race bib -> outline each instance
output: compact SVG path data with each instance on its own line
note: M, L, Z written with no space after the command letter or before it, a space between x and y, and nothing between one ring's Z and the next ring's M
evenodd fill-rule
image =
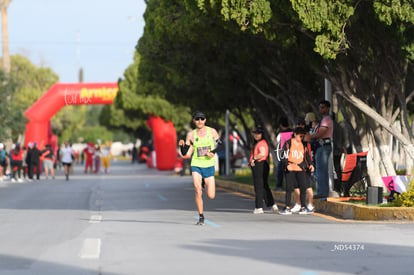
M197 150L197 157L202 157L207 155L210 149L210 146L206 146L202 147L198 147Z

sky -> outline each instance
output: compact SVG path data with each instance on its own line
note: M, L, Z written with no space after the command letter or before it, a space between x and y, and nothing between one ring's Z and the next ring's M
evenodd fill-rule
M10 55L21 54L30 60L34 65L51 68L59 77L60 83L71 83L78 82L79 68L83 67L84 82L117 82L119 78L123 78L124 71L133 61L133 55L136 44L142 35L145 23L143 17L146 6L144 0L19 0L12 0L8 10L8 26Z

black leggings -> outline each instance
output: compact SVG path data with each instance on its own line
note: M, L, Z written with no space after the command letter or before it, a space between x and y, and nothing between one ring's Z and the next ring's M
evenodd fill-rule
M263 208L263 199L265 202L267 207L274 206L274 199L271 191L268 184L269 170L269 165L267 161L261 161L259 162L255 162L255 166L252 169L253 179L255 192L256 196L255 201L255 208Z
M285 198L286 206L290 207L291 203L291 193L294 189L295 188L299 188L300 190L300 199L301 205L302 207L306 207L306 190L309 186L309 183L307 181L307 176L305 172L303 171L289 171L287 172L286 173L286 193Z
M33 179L34 174L34 170L36 167L36 177L39 181L40 177L40 175L41 169L40 164L39 162L35 163L32 162L29 167L29 179Z
M11 167L13 177L12 178L16 179L16 171L19 179L21 176L22 163L21 159L20 161L18 160L14 160L13 162L12 160ZM17 168L17 169L14 168L18 167Z

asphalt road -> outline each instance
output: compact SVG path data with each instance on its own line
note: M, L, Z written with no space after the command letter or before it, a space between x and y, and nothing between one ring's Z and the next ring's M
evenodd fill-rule
M62 172L58 170L56 179L27 183L0 182L0 274L59 274L252 274L256 273L312 275L327 274L413 274L414 223L362 222L343 222L319 215L303 215L281 216L267 210L265 214L253 215L254 200L250 197L218 190L215 201L205 199L206 225L195 226L197 219L191 178L176 176L170 171L158 171L145 166L123 162L112 163L112 174L82 174L82 167L78 166L68 182L64 180Z

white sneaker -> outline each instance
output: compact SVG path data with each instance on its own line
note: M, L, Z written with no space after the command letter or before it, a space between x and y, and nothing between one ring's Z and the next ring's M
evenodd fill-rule
M279 212L278 206L275 204L272 206L272 211L275 212Z
M308 203L307 208L310 212L314 212L315 209L313 205L309 204Z
M255 208L253 212L253 214L263 214L264 213L263 208Z
M293 208L291 210L292 213L298 213L300 211L301 207L299 204L295 204Z
M16 181L20 183L23 182L24 182L23 179L20 178Z
M284 215L292 215L291 209L289 207L285 207L282 211L279 212L279 214Z
M306 214L304 215L308 214L313 213L309 211L306 207L302 207L299 212L299 214L303 214L301 215Z
M11 182L15 182L17 181L13 178L12 177Z

